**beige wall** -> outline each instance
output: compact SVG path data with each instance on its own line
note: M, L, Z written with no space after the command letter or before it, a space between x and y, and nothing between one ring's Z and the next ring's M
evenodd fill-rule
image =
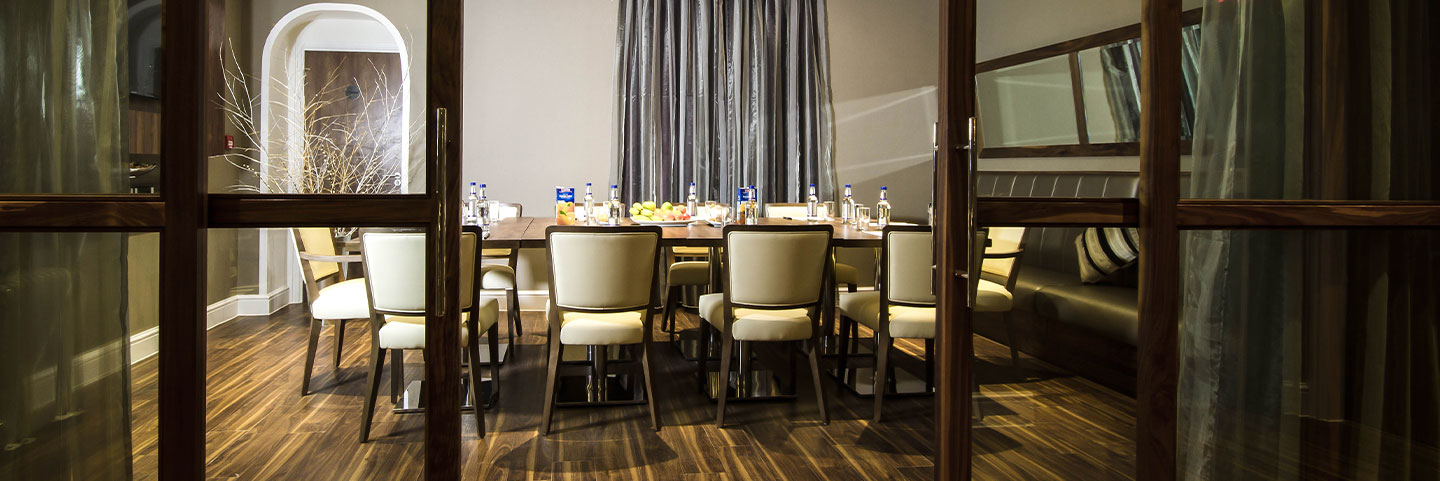
M555 185L582 188L587 181L597 185L597 195L609 195L613 99L614 52L618 3L614 0L493 0L466 3L464 91L464 182L474 181L488 184L487 197L493 200L523 203L529 216L543 216L551 213ZM544 289L546 275L543 251L523 251L518 274L522 290Z

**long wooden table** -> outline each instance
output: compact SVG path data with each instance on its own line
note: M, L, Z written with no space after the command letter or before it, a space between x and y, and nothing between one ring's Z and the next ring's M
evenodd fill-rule
M545 248L545 229L555 224L554 218L519 217L502 220L492 226L488 237L483 241L486 248ZM662 227L663 237L661 242L662 246L720 247L723 243L722 228L703 224L692 224L685 227ZM867 233L853 227L835 222L825 222L835 227L832 245L836 247L861 247L878 248L883 244L878 229ZM813 223L801 220L767 218L760 221L761 225L805 225ZM635 225L626 218L625 225Z

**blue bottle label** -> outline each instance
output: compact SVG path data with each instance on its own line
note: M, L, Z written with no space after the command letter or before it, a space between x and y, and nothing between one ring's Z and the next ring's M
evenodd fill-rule
M564 189L558 188L556 190L556 202L574 202L575 198L575 188L568 188Z

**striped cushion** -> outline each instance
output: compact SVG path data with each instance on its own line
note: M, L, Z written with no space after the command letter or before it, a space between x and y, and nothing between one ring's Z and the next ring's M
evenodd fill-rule
M1082 281L1086 283L1094 283L1104 280L1112 274L1136 262L1140 246L1137 228L1087 228L1081 235L1077 236L1075 242Z

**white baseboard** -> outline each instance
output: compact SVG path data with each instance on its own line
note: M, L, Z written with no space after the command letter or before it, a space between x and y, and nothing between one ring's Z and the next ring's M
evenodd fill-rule
M158 327L154 327L131 336L130 341L130 364L134 364L154 356L158 351Z
M288 305L289 287L282 287L265 295L255 294L233 296L207 306L206 330L212 329L238 317L269 315ZM130 340L130 363L133 364L144 360L158 353L158 327L135 334Z
M549 294L548 290L520 290L518 294L521 311L544 311L547 303ZM500 304L502 310L507 306L505 296L502 291L483 291L482 298L491 299L496 299Z

